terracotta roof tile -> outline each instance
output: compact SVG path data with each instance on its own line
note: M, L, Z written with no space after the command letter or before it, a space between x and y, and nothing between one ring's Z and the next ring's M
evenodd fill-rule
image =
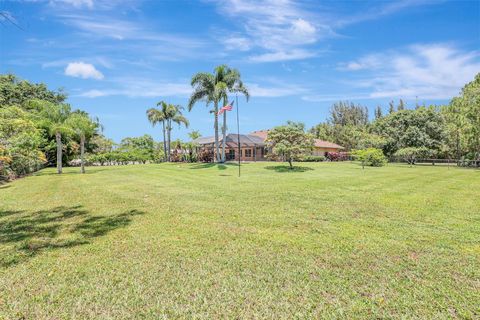
M324 148L343 149L345 148L341 146L332 142L321 140L319 139L315 139L314 142L315 147ZM263 139L265 141L267 137L268 133L269 130L257 130L259 131L254 131L250 133L250 135L254 135L259 137Z
M332 142L322 140L318 139L315 139L314 142L315 147L324 148L345 149L341 146Z

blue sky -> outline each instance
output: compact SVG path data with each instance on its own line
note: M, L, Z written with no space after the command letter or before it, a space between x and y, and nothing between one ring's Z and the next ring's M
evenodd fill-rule
M241 132L270 128L289 120L302 121L309 127L327 119L330 105L336 100L349 100L368 106L372 115L374 106L381 105L386 111L389 100L403 98L411 108L417 98L420 103L445 103L480 71L480 1L279 1L229 0L222 1L63 0L2 0L0 10L9 13L21 29L0 19L0 73L12 72L23 78L36 82L43 82L52 88L64 88L69 95L68 102L100 118L105 127L104 134L118 142L124 137L152 134L156 140L160 139L160 128L152 128L145 117L145 111L161 100L186 106L191 89L188 81L196 71L212 71L216 65L225 63L239 69L252 97L248 103L240 99ZM173 137L185 139L192 129L200 130L204 136L213 134L213 120L204 104L197 104L187 116L192 124L189 129L174 129ZM234 113L229 113L229 125L235 132Z

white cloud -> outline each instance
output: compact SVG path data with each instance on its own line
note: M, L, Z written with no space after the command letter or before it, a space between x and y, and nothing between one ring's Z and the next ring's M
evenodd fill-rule
M248 38L240 36L234 36L223 39L223 42L227 50L235 50L246 51L250 50L252 46L251 42Z
M292 60L301 60L317 56L322 49L312 50L311 46L327 38L338 36L335 30L353 24L380 18L410 7L433 3L433 0L406 0L383 3L365 10L360 13L348 16L328 12L327 8L314 2L314 11L309 2L298 2L291 0L215 0L222 14L232 17L232 21L240 23L243 30L241 34L235 37L243 39L238 44L238 49L245 51L252 50L256 48L262 51L249 58L250 61L259 62L272 62ZM222 39L226 47L230 48L232 44L232 38Z
M172 96L181 97L189 97L192 92L192 88L189 84L188 79L181 79L175 82L166 82L168 81L149 78L125 77L120 77L105 82L111 86L108 88L97 88L82 92L77 96L92 98L111 96L144 97L168 97ZM245 83L252 97L278 97L291 96L308 93L308 89L296 84L285 83L272 78L263 78L261 85L257 83Z
M49 2L53 5L60 4L65 4L73 6L76 8L79 8L86 7L90 9L93 8L94 4L94 1L92 0L52 0Z
M315 52L299 49L295 49L290 51L280 51L269 53L262 54L258 55L253 55L249 57L249 60L253 62L274 62L281 61L298 60L308 58L315 56Z
M355 14L345 17L341 17L332 22L337 26L341 27L366 21L379 19L385 16L391 15L403 10L417 6L420 6L432 4L437 4L443 1L441 0L399 0L397 1L378 1L381 5L374 6L363 11L357 14Z
M409 98L442 99L449 99L458 94L459 90L480 71L480 52L465 52L451 45L443 44L423 44L411 46L401 51L390 51L378 54L365 56L355 61L351 61L341 65L342 70L362 72L362 78L351 83L356 87L370 90L369 94L370 98L392 98L396 97Z
M326 102L330 101L351 100L368 100L373 98L370 95L366 94L367 95L358 94L352 93L354 94L346 94L340 95L342 94L334 95L306 95L301 97L302 100L310 102Z
M316 38L316 28L309 22L303 19L299 18L299 19L292 21L292 24L291 31L294 37L295 37L304 43L310 43L315 42Z
M310 57L315 56L315 52L310 52L305 46L316 42L326 34L331 34L330 28L326 25L321 25L314 23L312 17L297 4L289 0L268 0L258 1L250 0L246 1L234 0L217 2L222 13L235 18L234 21L239 21L243 28L243 34L235 37L241 40L240 44L244 51L252 49L256 47L266 51L249 59L252 61L259 61L264 62L303 59ZM232 39L230 38L223 41L227 47L232 44Z
M355 61L351 61L346 63L340 63L338 70L355 71L369 69L373 69L377 68L383 64L384 57L385 56L376 54L372 54L363 57Z
M159 97L176 96L187 97L191 94L192 89L187 80L180 82L169 82L145 78L130 78L127 77L123 78L117 78L110 81L111 88L89 90L79 94L78 96L92 98L108 96L146 97Z
M82 62L70 62L65 69L65 75L73 77L77 77L85 79L91 78L99 80L104 78L104 75L99 71L91 64L86 63Z
M305 94L309 90L299 85L291 84L287 84L282 82L274 81L262 81L270 84L268 86L262 85L255 83L247 83L246 85L249 90L251 97L279 97L292 96L301 94Z

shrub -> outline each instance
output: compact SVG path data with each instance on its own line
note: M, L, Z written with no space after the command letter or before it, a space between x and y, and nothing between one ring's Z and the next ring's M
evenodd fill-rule
M325 161L325 157L323 156L306 155L299 161L306 162L320 162Z
M330 161L344 161L348 160L348 153L346 152L327 152L325 158L329 160Z
M381 149L371 148L366 148L368 149L356 150L352 151L352 156L357 160L361 162L363 166L367 165L368 166L380 167L386 164L387 160Z
M213 162L213 157L214 155L212 150L211 150L203 149L205 150L201 150L198 154L198 161L203 162Z

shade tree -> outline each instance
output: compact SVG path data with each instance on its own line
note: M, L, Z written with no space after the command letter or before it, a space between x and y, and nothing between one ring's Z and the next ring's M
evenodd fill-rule
M274 155L289 163L290 169L293 169L293 161L300 159L302 155L309 153L313 148L314 142L312 134L306 132L302 129L303 125L291 122L282 126L278 126L269 131L266 139L267 145Z

